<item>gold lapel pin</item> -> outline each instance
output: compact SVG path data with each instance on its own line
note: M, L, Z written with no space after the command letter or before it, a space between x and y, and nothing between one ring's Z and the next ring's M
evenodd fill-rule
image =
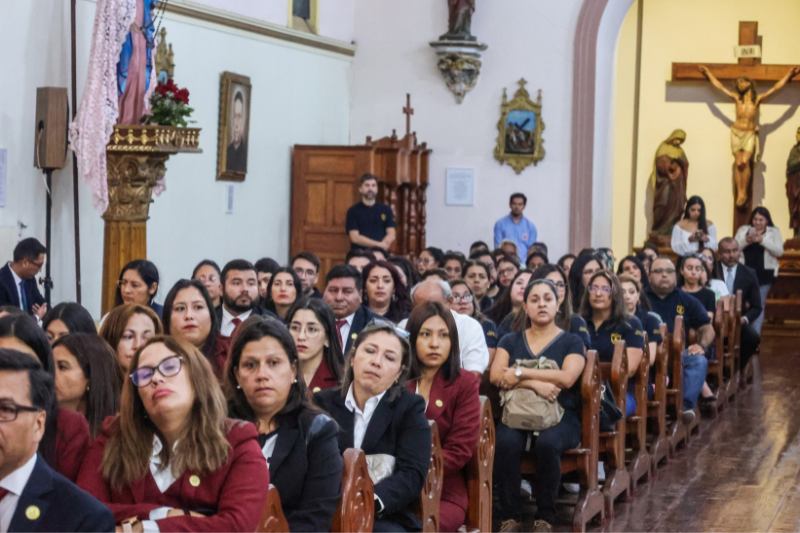
M440 400L436 400L435 403L436 406L440 408L443 406L443 402Z
M39 508L35 505L31 505L26 509L25 514L28 519L32 521L37 520L41 516L41 512Z
M196 475L192 475L189 480L191 485L194 487L198 487L200 484L200 478Z

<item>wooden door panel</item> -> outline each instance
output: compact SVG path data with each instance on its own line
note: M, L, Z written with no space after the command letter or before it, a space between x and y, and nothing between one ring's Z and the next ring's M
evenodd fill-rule
M307 209L305 215L305 224L307 232L309 226L319 225L324 226L328 224L327 210L328 200L327 196L328 184L325 182L313 181L315 182L306 182Z

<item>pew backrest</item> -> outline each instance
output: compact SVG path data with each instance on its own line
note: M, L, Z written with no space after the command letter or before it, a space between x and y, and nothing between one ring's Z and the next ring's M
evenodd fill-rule
M431 420L431 458L428 473L419 499L417 503L417 515L422 522L422 533L436 533L440 531L439 522L439 508L443 485L444 467L444 461L441 443L436 423Z
M283 513L279 494L277 489L274 485L270 485L269 488L267 501L263 509L262 514L257 526L256 533L281 533L289 531L289 525Z
M491 403L485 396L481 396L481 420L476 450L466 467L466 474L468 498L468 504L466 520L466 531L478 531L482 533L490 533L492 529L493 466L495 453L495 427Z
M363 450L350 448L343 453L342 493L333 520L331 532L366 533L373 531L374 517L374 489Z

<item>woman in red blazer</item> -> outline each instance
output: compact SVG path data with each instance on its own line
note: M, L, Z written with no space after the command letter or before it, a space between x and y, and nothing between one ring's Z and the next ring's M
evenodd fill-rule
M269 474L257 440L257 432L253 424L226 419L226 403L210 365L198 349L184 341L158 335L149 340L135 355L123 390L120 416L107 419L102 433L89 449L78 479L78 485L108 506L121 526L117 531L230 531L253 532L256 528L269 490Z
M407 325L412 353L409 389L424 397L426 401L426 417L436 422L444 455L444 478L440 506L440 531L445 532L455 532L464 524L468 502L467 488L463 470L475 451L479 435L480 417L479 382L473 373L461 371L457 328L450 312L441 303L427 302L414 309L409 318Z
M343 378L344 357L336 335L336 321L335 316L327 303L320 299L311 298L298 300L290 309L286 316L286 324L295 342L299 358L301 370L311 395L322 390L339 386Z

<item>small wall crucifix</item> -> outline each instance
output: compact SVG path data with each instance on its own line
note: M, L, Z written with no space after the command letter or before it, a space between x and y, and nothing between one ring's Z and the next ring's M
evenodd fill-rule
M410 94L407 94L407 105L403 108L403 112L406 116L406 135L409 135L411 132L410 123L411 125L411 117L414 113L414 109L411 106L410 98Z

